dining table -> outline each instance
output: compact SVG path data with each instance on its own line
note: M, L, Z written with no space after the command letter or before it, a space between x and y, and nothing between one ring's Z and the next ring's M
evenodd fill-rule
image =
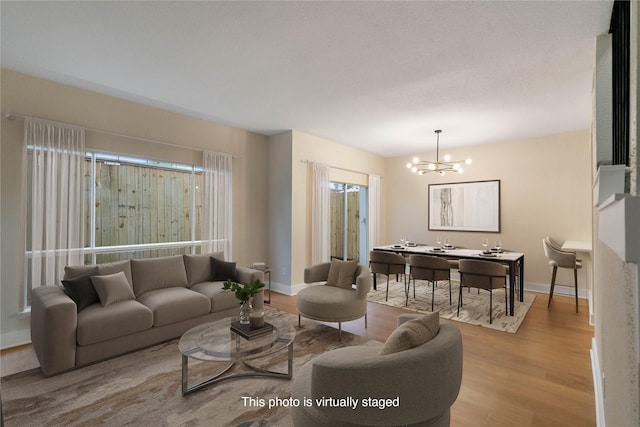
M524 302L524 253L492 249L493 250L482 250L461 248L457 248L453 246L434 246L423 244L392 244L392 245L375 246L372 250L392 252L406 256L414 254L436 256L448 259L476 259L497 262L509 266L509 315L514 316L514 305L516 297L516 286L518 289L517 297L520 302ZM376 281L374 277L374 290L377 286Z

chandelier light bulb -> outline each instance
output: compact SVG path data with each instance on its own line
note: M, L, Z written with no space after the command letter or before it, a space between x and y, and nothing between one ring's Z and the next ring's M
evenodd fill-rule
M464 171L464 169L462 168L458 168L457 171L457 173L463 173Z
M414 174L415 173L417 172L417 166L416 168L415 166L411 168L411 170Z
M406 164L406 167L409 169L411 169L413 166L414 165L410 162Z
M460 165L456 163L456 164L453 165L453 169L457 171L459 168L460 170Z
M418 157L414 157L413 159L413 163L416 164L418 164L420 161Z
M432 170L436 170L436 168L435 164L431 163L428 166L429 169Z
M451 156L448 154L447 153L444 157L444 160L448 162L449 161L451 160Z
M469 158L467 158L465 162L468 166L469 165L472 163L472 160Z

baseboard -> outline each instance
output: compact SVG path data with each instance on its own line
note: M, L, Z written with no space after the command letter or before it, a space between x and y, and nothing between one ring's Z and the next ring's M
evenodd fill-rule
M529 291L541 293L549 294L550 290L550 285L548 284L529 282L525 282L524 287L525 291ZM572 286L568 286L557 284L555 285L554 292L555 295L569 296L574 297L574 289ZM578 298L590 300L588 291L586 289L582 289L578 288ZM458 272L452 270L451 275L451 280L459 280L459 276ZM591 309L589 313L594 313Z
M592 292L588 290L588 294L589 318L589 325L591 326L595 326L595 313L593 303Z
M295 295L301 290L310 285L306 284L298 284L291 286L291 285L275 282L273 282L271 287L273 291L282 294L289 296Z
M592 338L592 347L590 351L592 366L592 370L594 386L594 391L596 414L596 422L598 427L605 427L604 410L604 385L602 376L600 374L600 365L597 348L597 344L595 338Z
M542 293L549 294L550 290L550 284L545 284L529 282L525 282L524 289L527 291L537 292ZM557 284L554 289L554 295L558 295L574 297L574 288L571 286L559 285ZM578 288L578 298L584 299L588 299L588 292L586 289L582 289Z

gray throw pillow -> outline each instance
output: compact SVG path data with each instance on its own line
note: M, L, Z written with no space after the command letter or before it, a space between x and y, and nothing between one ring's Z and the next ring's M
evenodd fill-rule
M210 257L212 275L211 276L211 281L225 281L229 279L234 282L238 282L236 271L236 263L223 261L215 257Z
M91 280L99 297L101 304L106 307L107 306L120 301L131 300L135 298L133 291L128 281L124 272L120 271L120 272L108 275L100 276L92 276Z
M330 286L334 286L346 289L352 289L355 274L358 264L358 260L348 261L344 261L332 258L326 285Z
M433 339L439 333L439 312L434 312L405 322L398 326L387 339L378 355L385 355L399 352L423 345Z
M95 267L78 276L71 278L62 280L62 283L67 294L77 305L77 312L79 312L90 305L99 302L99 298L92 283L90 278L98 273L98 268Z

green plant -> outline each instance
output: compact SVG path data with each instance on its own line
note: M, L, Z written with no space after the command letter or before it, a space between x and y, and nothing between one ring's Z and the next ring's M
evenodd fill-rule
M228 279L223 285L223 291L233 291L235 294L235 296L239 301L244 302L248 300L257 294L265 285L258 279L253 280L251 283L247 283L241 284Z

